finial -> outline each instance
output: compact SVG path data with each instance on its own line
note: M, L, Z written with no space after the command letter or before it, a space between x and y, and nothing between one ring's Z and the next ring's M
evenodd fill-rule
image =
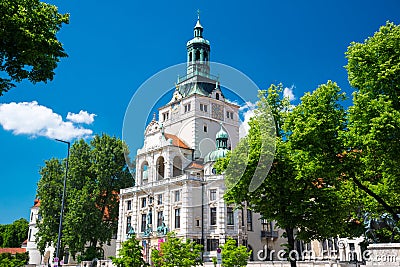
M200 10L198 8L197 12L199 22L200 20Z

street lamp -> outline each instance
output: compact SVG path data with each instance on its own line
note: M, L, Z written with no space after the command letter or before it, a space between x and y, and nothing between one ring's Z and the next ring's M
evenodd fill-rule
M60 263L59 256L60 245L61 239L62 229L62 225L64 209L65 202L66 186L66 182L68 171L68 165L70 150L70 142L57 139L55 139L56 141L64 143L68 145L67 155L66 164L65 175L63 183L63 187L62 200L60 216L59 223L58 235L56 251L57 266L59 266L59 261Z

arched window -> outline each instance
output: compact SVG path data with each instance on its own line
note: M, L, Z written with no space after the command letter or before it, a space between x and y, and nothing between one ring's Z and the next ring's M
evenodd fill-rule
M204 58L203 56L204 60L204 61L208 61L208 53L206 52L204 52Z
M192 52L190 52L189 55L189 62L192 62Z
M160 180L164 178L165 176L165 170L164 159L161 155L157 160L156 166L157 170L157 180Z
M201 51L197 50L195 56L195 60L198 61L200 60L200 52Z
M141 172L142 178L141 176L143 183L148 181L148 162L146 161L142 163Z
M178 156L176 156L173 160L173 177L180 176L182 173L182 161L180 157Z

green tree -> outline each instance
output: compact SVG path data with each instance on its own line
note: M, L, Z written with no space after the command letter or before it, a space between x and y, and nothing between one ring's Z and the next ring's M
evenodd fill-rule
M202 245L200 245L195 242L188 240L184 241L176 236L174 232L168 232L165 242L161 243L160 250L152 249L151 254L151 259L154 266L159 267L187 267L201 265L202 263L201 257Z
M40 200L40 205L39 214L41 215L41 219L37 224L38 232L36 235L36 241L38 249L44 254L46 247L51 246L56 247L58 234L59 220L63 187L64 171L64 164L58 159L52 158L52 159L45 161L45 166L41 168L39 173L41 177L38 183L37 196ZM61 242L61 252L65 246L64 242Z
M143 249L141 245L140 246L140 241L138 240L134 237L133 237L122 243L121 249L118 252L118 257L110 257L114 265L118 267L138 267L149 266L149 264L145 262L143 258L142 249Z
M225 179L228 183L242 177L233 185L227 185L229 189L225 195L225 200L239 204L247 202L249 207L262 215L266 219L277 222L278 226L283 229L288 240L287 249L291 252L294 248L295 238L307 241L313 239L323 239L347 232L347 226L350 216L347 212L349 204L340 193L338 179L340 175L339 169L340 159L337 155L342 151L342 144L338 138L345 127L345 113L343 109L338 103L343 97L338 86L332 82L328 82L315 90L312 94L308 93L301 98L301 103L295 107L291 107L289 101L282 96L283 85L271 85L268 91L261 91L256 116L251 120L249 133L228 157L217 162L215 166L219 172L225 170ZM260 170L264 175L265 181L254 191L248 190L255 173ZM275 156L269 174L267 165L261 159L270 157L273 150L265 144L272 143L271 138L275 138L276 142ZM275 124L276 137L271 137L270 130ZM237 173L243 167L234 166L246 166L243 173ZM295 258L290 266L296 266ZM271 118L272 113L275 119L274 124Z
M102 257L98 248L110 240L117 230L118 216L118 194L119 190L133 185L133 178L129 172L124 156L127 149L125 144L119 139L104 134L100 136L96 136L88 143L83 140L79 140L72 145L70 154L65 211L64 215L62 237L62 248L67 246L73 256L80 251L82 260L91 260L95 257L100 258ZM64 165L59 160L53 159L46 162L41 171L41 178L38 185L37 195L41 202L39 213L43 218L38 224L38 248L43 252L45 247L56 242L58 230L58 220L60 212L62 185L64 174Z
M23 253L17 253L14 255L13 255L9 253L1 253L0 256L0 267L22 267L26 265L28 263L29 259L29 253L27 252Z
M16 85L12 82L19 82L26 79L34 83L38 82L52 80L54 75L54 70L61 58L67 56L61 44L56 37L57 32L59 31L63 23L69 23L69 15L58 13L57 7L37 0L4 0L0 2L0 39L2 40L0 44L0 71L4 76L0 78L0 96Z
M398 179L400 172L398 165L400 161L400 43L400 26L387 21L386 25L380 27L379 31L361 43L351 43L346 53L348 61L346 67L350 84L356 89L353 95L353 105L349 109L349 119L347 139L348 151L344 154L347 168L347 176L358 188L362 192L363 210L378 216L388 212L398 223L400 210L400 184Z
M22 242L27 239L29 224L27 220L23 218L21 218L8 225L4 225L0 231L1 235L0 241L1 239L2 241L1 246L4 247L14 248L21 247Z
M230 237L229 237L224 245L221 246L222 265L225 267L242 267L247 265L247 262L251 254L251 251L247 251L246 247L242 245L237 246L235 240Z

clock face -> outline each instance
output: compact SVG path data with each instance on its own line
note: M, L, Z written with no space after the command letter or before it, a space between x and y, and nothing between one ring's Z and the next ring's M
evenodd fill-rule
M212 118L220 120L223 120L223 109L222 105L217 104L213 103L212 104Z

